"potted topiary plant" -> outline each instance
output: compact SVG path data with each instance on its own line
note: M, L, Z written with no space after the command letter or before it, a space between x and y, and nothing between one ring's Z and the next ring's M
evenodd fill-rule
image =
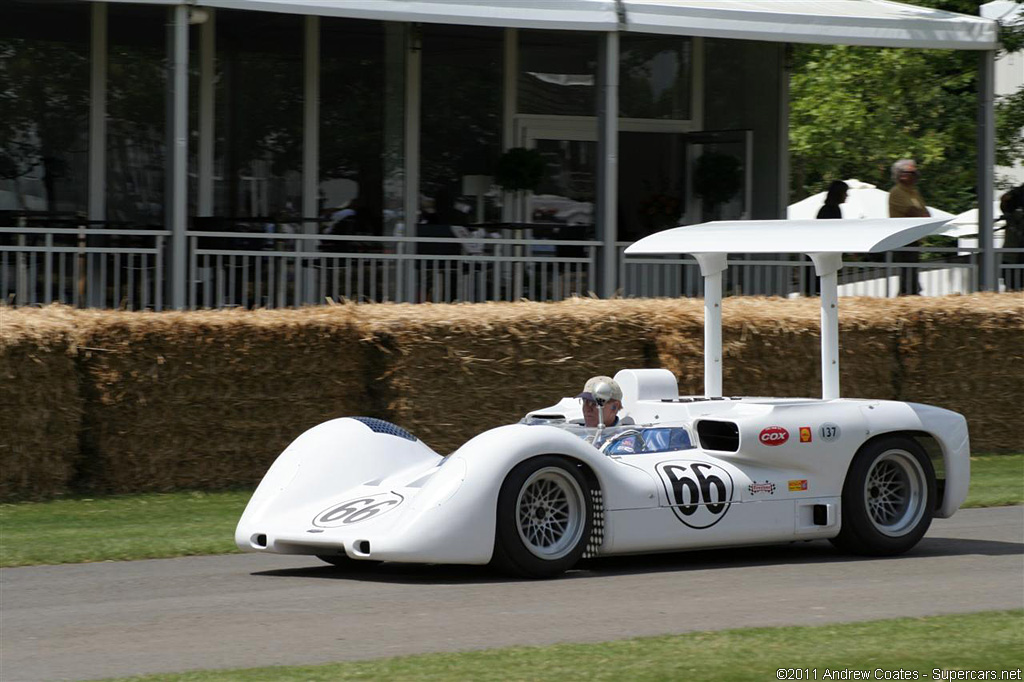
M539 186L543 179L546 163L539 150L517 147L508 150L498 159L495 175L495 183L505 191L513 195L512 202L507 206L514 207L514 211L520 215L528 212L524 206L522 200L525 192L534 192Z
M545 168L545 160L538 150L521 147L516 147L506 151L498 160L495 176L495 183L507 192L534 191L542 181Z
M715 152L706 152L697 159L693 182L693 191L705 201L707 211L714 219L718 218L718 207L733 198L742 188L742 176L740 160L731 155Z

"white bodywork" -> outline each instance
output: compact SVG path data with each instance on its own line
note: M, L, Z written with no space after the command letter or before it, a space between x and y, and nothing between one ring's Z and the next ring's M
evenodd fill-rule
M823 377L826 399L721 398L719 297L710 287L724 267L723 244L743 243L745 252L772 245L777 252L800 243L834 283L839 251L892 249L934 229L934 220L859 221L860 235L847 235L819 224L772 236L775 221L721 224L672 229L637 242L641 253L685 250L696 255L708 279L707 370L705 397L679 397L675 376L663 369L621 370L614 378L623 390L623 412L634 424L604 430L583 428L580 401L570 398L529 414L522 422L485 431L445 458L393 424L369 418L341 418L306 431L279 456L255 492L238 525L235 542L243 550L289 554L346 555L350 558L408 562L485 564L491 560L495 544L498 494L507 476L521 462L544 455L559 455L584 468L595 501L589 555L609 555L771 543L838 536L842 522L841 498L847 473L857 452L876 437L898 434L918 439L930 456L939 480L933 515L950 517L966 498L969 480L969 444L966 420L956 412L912 403L827 397L831 389L838 393L838 365L829 368L839 315L823 276ZM659 432L688 438L653 452L632 452L626 446L637 431L642 437Z
M607 555L769 543L836 536L841 522L840 494L851 459L861 445L877 435L898 432L930 434L940 450L946 485L936 516L950 516L966 498L969 477L967 425L962 416L936 407L889 401L746 398L717 400L677 398L674 377L666 370L621 370L615 377L623 388L626 410L638 425L683 425L692 432L700 420L731 422L738 426L739 446L735 453L699 448L649 454L608 455L560 425L515 424L486 431L444 459L420 442L373 430L362 422L347 418L330 421L303 434L279 457L258 488L237 527L236 542L243 550L298 554L329 554L343 549L352 558L410 562L483 564L490 561L494 545L496 499L504 478L515 465L533 456L555 453L583 462L594 474L603 498L604 528L596 554ZM728 487L725 505L715 514L704 499L692 520L677 513L672 476L688 478L693 462L711 466L701 473L718 475ZM539 414L560 414L572 421L581 417L578 401L566 399ZM785 443L764 445L758 436L771 426L786 430ZM349 510L350 523L317 522L331 509ZM814 523L814 505L825 506L826 524ZM822 437L823 427L834 427L835 437ZM810 442L801 442L801 429L810 429Z

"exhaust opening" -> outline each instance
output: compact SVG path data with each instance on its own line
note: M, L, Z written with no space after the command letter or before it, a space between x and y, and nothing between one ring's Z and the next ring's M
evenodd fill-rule
M267 538L266 534L257 534L253 536L251 541L254 547L261 548L267 548Z
M370 548L370 542L367 540L357 540L352 546L353 553L360 557L369 557L371 549Z

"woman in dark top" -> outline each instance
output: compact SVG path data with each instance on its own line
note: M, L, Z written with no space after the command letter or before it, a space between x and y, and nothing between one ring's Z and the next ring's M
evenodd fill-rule
M844 182L836 180L832 182L829 186L824 204L816 216L819 219L838 219L842 218L840 204L844 203L847 197L848 185Z

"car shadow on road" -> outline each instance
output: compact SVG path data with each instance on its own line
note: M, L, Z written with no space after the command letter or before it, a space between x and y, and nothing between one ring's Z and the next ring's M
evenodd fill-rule
M583 561L559 579L588 579L619 575L634 575L652 573L739 569L751 567L811 564L840 564L852 562L876 562L909 561L939 557L981 555L986 556L1024 555L1024 543L937 537L924 539L909 553L894 557L866 557L843 554L826 541L812 541L777 545L596 558ZM498 574L486 566L386 563L363 565L357 562L343 568L328 565L254 572L254 576L345 580L422 585L507 583L531 581Z

